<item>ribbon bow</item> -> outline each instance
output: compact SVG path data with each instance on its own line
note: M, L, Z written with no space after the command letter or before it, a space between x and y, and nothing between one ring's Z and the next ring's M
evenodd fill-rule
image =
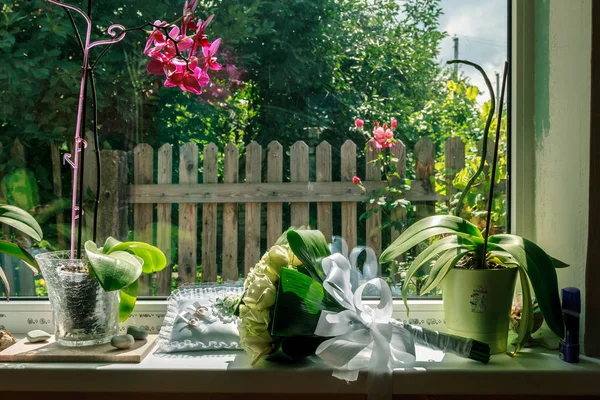
M333 254L323 260L322 265L327 276L323 283L324 288L344 310L340 312L322 311L315 332L317 336L332 337L318 346L316 354L335 368L333 376L348 381L356 381L360 369L369 368L369 378L391 374L394 368L415 362L415 348L412 336L407 330L391 324L392 310L392 294L386 282L380 278L372 279L352 291L351 276L352 267L348 259L341 254ZM378 289L381 294L379 302L374 309L362 303L363 292L370 285Z

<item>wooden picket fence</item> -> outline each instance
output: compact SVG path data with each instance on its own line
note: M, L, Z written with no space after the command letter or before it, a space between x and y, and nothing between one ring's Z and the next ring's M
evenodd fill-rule
M357 204L366 199L359 187L352 183L352 177L357 174L357 144L347 140L339 150L340 180L333 180L332 161L333 152L330 143L322 142L311 153L308 145L301 141L295 143L288 152L275 140L264 149L255 142L250 143L241 156L238 147L230 143L222 149L223 165L222 177L218 173L219 148L213 143L202 148L202 158L195 143L185 143L179 147L178 169L174 169L173 146L166 143L156 151L148 144L138 144L133 150L133 174L128 173L128 155L125 151L101 150L102 165L98 241L102 241L110 235L124 239L132 228L134 239L154 244L166 254L170 265L154 277L144 275L140 280L139 295L168 295L171 291L174 262L178 265L177 284L196 283L198 265L202 266L202 282L215 282L219 273L225 281L236 280L256 263L264 251L283 233L283 205L289 203L291 226L307 226L310 221L310 203L316 203L316 227L329 239L335 234L344 237L350 248L357 245L358 221ZM416 143L413 154L415 178L404 197L415 205L418 219L433 214L435 203L448 198L435 193L432 182L435 160L435 146L428 138L422 138ZM453 193L452 178L465 164L465 146L459 138L451 138L444 145L448 194ZM394 230L382 231L380 215L374 214L366 221L365 244L381 254L383 234L391 241L401 233ZM368 190L383 186L380 169L375 163L379 151L370 145L365 155L365 174L363 181ZM407 157L404 144L398 140L391 150L398 160L397 171L405 178ZM18 293L25 295L33 294L29 276L19 280L23 290L17 289ZM289 153L289 177L284 177L283 161ZM173 260L172 237L177 234L177 260ZM333 232L333 218L341 218L341 231ZM341 215L332 215L333 203L340 203ZM238 252L243 254L243 272L238 267ZM178 221L172 221L173 208L178 205ZM178 183L173 183L173 171L179 171ZM133 226L128 226L131 208L133 212ZM310 181L311 162L316 179ZM266 229L261 233L261 222L266 219ZM85 216L87 225L91 216L89 211ZM267 237L261 248L262 233ZM265 203L266 217L261 215ZM405 214L399 213L397 218L406 218ZM221 247L217 247L219 231ZM220 251L220 265L216 265ZM200 170L202 182L198 182Z

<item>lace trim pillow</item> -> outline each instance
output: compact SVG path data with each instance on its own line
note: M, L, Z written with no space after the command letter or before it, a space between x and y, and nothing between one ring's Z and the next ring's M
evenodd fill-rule
M225 349L241 350L237 326L238 318L233 315L233 311L243 292L243 286L226 285L185 287L175 290L168 299L167 313L160 331L157 343L157 352L162 353Z

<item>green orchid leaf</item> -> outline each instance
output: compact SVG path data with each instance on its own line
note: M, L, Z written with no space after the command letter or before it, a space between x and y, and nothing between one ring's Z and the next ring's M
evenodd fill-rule
M10 299L10 285L7 277L3 269L1 267L0 270L0 280L3 284L5 288L6 295L7 301Z
M106 240L104 245L101 250L104 254L108 254L111 249L117 245L124 243L118 240L111 236L109 236Z
M0 253L6 254L10 256L14 257L24 262L34 273L35 276L40 273L40 269L38 264L34 257L21 247L13 243L4 240L0 240Z
M4 223L29 236L37 241L41 241L43 237L43 233L41 227L32 215L25 211L17 207L4 204L0 204L0 223Z
M567 264L551 256L549 256L552 261L555 268L564 268L569 267L569 264Z
M117 251L110 254L102 254L93 241L87 241L85 244L85 249L89 262L91 270L103 289L108 292L122 289L130 285L138 279L142 272L143 259L124 251Z
M457 248L448 251L433 265L425 282L421 294L427 293L439 285L440 283L461 258L465 256L471 250L463 248Z
M327 241L321 232L317 230L290 230L287 234L287 239L291 249L296 257L302 262L303 266L309 273L313 279L322 282L326 277L324 272L320 263L323 258L331 255Z
M515 356L529 338L533 329L534 317L534 311L532 305L532 300L529 281L525 269L519 267L519 273L521 284L523 305L521 319L519 323L518 336L516 340L516 346L514 351L508 354Z
M104 254L111 255L117 252L125 251L143 259L143 273L148 274L160 271L166 267L167 263L166 257L162 251L156 247L143 242L133 242L135 241L115 243L119 241L114 240L110 242L111 247L108 250L104 250Z
M481 233L476 226L465 220L459 217L446 215L434 216L422 219L411 226L396 239L382 254L380 258L380 263L386 263L392 261L402 254L423 241L435 236L446 234L453 234L465 237L482 238Z
M545 320L552 331L560 337L564 337L564 325L558 289L557 277L554 263L551 257L546 254L541 248L534 243L526 239L513 235L502 234L490 236L489 241L503 251L511 254L518 263L519 267L523 269L532 285L537 300Z
M486 261L493 261L499 264L506 266L514 265L518 265L518 263L514 257L509 253L504 251L498 250L491 250L487 252ZM493 244L489 244L488 249L495 247Z
M407 298L410 282L411 280L418 271L435 261L434 259L439 258L443 253L452 249L463 248L468 251L476 248L475 243L469 238L463 238L456 236L450 236L441 239L435 242L418 255L412 263L406 273L406 276L402 290L402 297L408 313L409 309L407 303ZM473 239L479 240L477 237Z
M138 286L138 280L136 280L131 284L123 288L120 292L119 315L119 321L124 322L130 316L134 309L137 300Z

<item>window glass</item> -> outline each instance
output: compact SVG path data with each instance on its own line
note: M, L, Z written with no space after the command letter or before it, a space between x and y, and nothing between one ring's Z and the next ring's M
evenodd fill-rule
M99 199L96 239L100 245L107 236L145 241L159 246L168 256L169 267L144 282L140 295L163 296L182 283L229 280L242 277L286 227L302 225L320 229L329 237L342 236L350 249L360 245L372 246L377 255L405 228L425 216L452 212L467 180L477 168L490 93L480 75L470 66L445 64L456 57L480 63L490 76L494 91L507 56L507 0L285 0L212 0L200 2L194 14L202 20L215 15L205 31L209 43L221 39L213 66L207 71L211 79L199 95L174 87L165 87L165 76L148 73L150 57L143 53L152 27L128 32L124 40L110 47L95 46L90 55L96 93L88 89L83 169L82 242L93 238L95 197ZM44 241L35 244L3 225L2 236L36 253L69 248L71 231L71 184L73 171L63 157L72 152L81 72L81 53L70 20L62 8L43 0L20 1L0 0L0 67L0 202L18 206L31 212L43 227ZM157 21L176 21L182 16L183 0L139 1L92 1L92 40L108 39L108 26L119 23L130 29ZM11 257L0 256L13 296L47 296L44 280ZM383 172L371 163L380 154L393 154L394 184L399 193L382 209L378 195L369 206L353 177L358 177L368 190L385 185ZM505 117L492 218L495 232L506 230L507 141ZM466 198L460 214L483 229L489 184L489 164ZM398 293L407 265L428 243L423 243L413 252L374 270L388 279ZM376 126L393 131L394 143L388 150L369 143ZM418 294L423 275L413 279L411 294ZM85 34L85 21L73 14L80 34ZM87 9L89 2L71 0L71 4ZM100 154L101 170L96 163L96 151ZM366 259L363 254L358 259L359 268ZM365 123L360 128L355 125L356 118ZM93 139L95 123L99 140ZM97 101L97 117L91 106Z

